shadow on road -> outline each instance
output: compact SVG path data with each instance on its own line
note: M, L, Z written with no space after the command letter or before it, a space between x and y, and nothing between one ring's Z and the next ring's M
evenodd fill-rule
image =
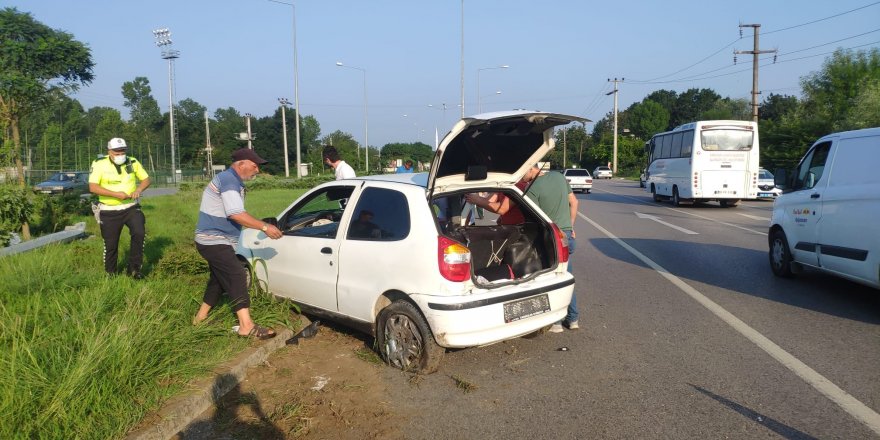
M766 427L783 438L793 440L816 440L814 437L769 417L721 396L715 394L697 385L688 384L696 390L736 412L752 422L756 422Z
M774 276L770 270L767 252L717 244L707 244L681 241L650 239L621 239L650 258L670 273L686 281L694 281L785 304L857 321L880 325L880 295L875 289L832 276L808 270L792 279L785 279ZM628 263L647 267L609 238L596 238L590 240L593 246L607 256ZM660 258L661 255L668 255L670 247L677 254L686 258Z

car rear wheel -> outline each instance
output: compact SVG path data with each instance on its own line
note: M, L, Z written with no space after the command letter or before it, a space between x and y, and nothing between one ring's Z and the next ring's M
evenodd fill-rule
M402 300L397 300L380 312L377 318L377 344L384 360L393 367L404 371L430 374L437 370L445 350L436 343L432 333L425 319L413 304Z
M776 230L771 233L769 253L769 260L772 272L777 276L787 278L793 277L793 273L791 270L792 258L785 234L782 230Z

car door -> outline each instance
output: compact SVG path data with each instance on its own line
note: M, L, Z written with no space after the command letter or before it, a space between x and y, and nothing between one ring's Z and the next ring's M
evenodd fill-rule
M825 172L826 165L832 146L832 141L828 140L815 145L807 154L796 169L791 192L787 194L780 208L784 209L783 223L789 246L794 260L813 266L818 266L818 237L819 225L822 220L822 201L821 194L826 185L828 178Z
M820 194L822 202L822 221L819 225L819 262L823 268L863 280L876 285L878 281L878 259L877 252L880 248L880 200L878 196L880 192L880 152L880 136L865 136L838 140L836 145L827 186Z
M257 249L257 245L251 245L254 257L263 259L266 265L265 270L268 286L273 293L313 307L334 312L338 310L336 288L338 273L338 253L341 237L340 226L348 220L346 206L355 189L354 185L335 185L317 189L280 216L278 225L284 235L276 241L264 237L260 244L263 249Z

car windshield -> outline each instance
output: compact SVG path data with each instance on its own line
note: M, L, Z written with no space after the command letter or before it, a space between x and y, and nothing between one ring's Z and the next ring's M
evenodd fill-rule
M610 169L609 167L601 166L596 169L599 171L610 171Z
M762 180L772 180L774 179L774 175L768 171L766 170L759 170L759 179Z
M588 177L589 175L588 171L584 169L570 169L565 172L566 177L567 176L579 176Z
M55 173L55 174L51 176L48 180L55 181L68 181L73 180L73 175L71 175L60 173Z
M727 129L713 129L709 130L702 130L700 135L701 137L702 149L706 151L747 151L752 149L754 135L752 131L747 130Z

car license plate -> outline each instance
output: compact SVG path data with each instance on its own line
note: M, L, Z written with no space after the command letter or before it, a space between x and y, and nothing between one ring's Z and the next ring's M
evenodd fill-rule
M523 319L533 316L545 313L550 311L549 299L547 294L542 294L537 296L510 302L503 304L504 316L505 323L507 323Z
M50 190L41 190L41 193L46 194L50 194L53 192Z
M758 193L758 197L773 197L773 193Z

